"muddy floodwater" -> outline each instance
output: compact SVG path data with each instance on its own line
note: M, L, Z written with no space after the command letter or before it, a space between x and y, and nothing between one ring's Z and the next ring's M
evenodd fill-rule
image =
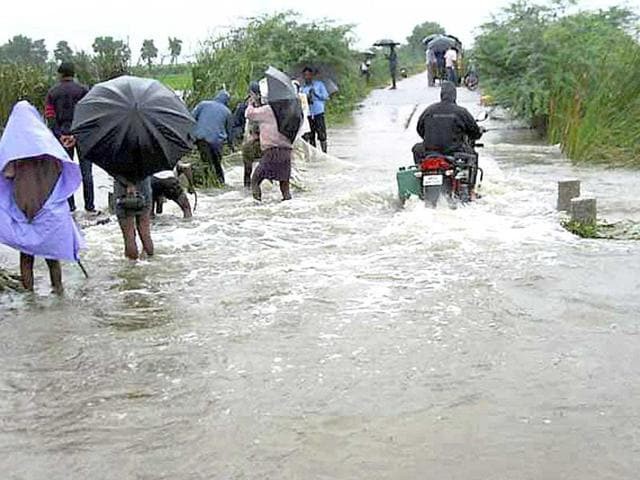
M555 181L568 177L582 178L584 191L599 198L603 218L640 220L639 172L571 166L557 151L506 121L490 120L481 159L485 172L482 200L466 208L428 210L415 199L401 211L396 204L395 170L411 163L410 148L417 140L413 112L436 100L438 92L421 76L402 82L398 91L374 91L348 126L329 132L332 157L300 165L300 186L292 203L278 203L276 189L265 193L266 203L258 206L240 190L241 172L238 166L229 171L230 189L201 195L195 221L183 223L173 208L153 226L158 257L134 265L123 259L120 233L115 223L85 230L89 248L83 259L92 276L87 282L73 265L65 266L66 296L60 300L48 294L45 266L38 270L38 293L33 297L6 296L0 299L0 469L2 479L506 479L637 479L640 472L640 243L580 240L564 231L555 212ZM460 90L460 102L477 115L482 111L478 95ZM2 265L15 265L16 254L1 250Z

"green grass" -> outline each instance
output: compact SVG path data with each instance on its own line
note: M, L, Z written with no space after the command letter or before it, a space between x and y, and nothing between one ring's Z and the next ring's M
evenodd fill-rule
M193 78L190 70L180 73L175 73L164 75L155 76L155 78L161 82L165 85L177 91L187 91L192 89L193 83Z

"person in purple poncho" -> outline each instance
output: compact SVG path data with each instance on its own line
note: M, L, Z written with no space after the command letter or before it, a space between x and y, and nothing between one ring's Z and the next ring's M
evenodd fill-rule
M20 263L23 286L28 290L34 290L33 267L35 257L44 257L47 262L54 291L61 293L63 289L60 260L79 261L79 252L85 245L68 207L67 200L81 186L81 175L79 166L73 163L63 148L45 124L36 109L26 101L15 104L0 141L0 242L21 252Z

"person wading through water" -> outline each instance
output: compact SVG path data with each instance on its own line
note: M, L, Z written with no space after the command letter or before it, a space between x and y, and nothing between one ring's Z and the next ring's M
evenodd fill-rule
M229 108L230 95L225 91L220 91L213 100L200 102L193 111L192 114L197 123L194 133L196 144L201 156L202 161L212 167L220 184L225 185L225 178L222 166L222 160L224 144L228 143L232 148L232 125L233 115Z
M63 62L58 69L60 79L59 83L49 90L45 103L45 117L51 130L66 150L72 161L76 152L76 142L70 131L73 120L76 104L88 93L89 89L75 81L75 68L72 62ZM94 188L92 170L92 163L83 159L79 153L79 164L81 169L85 212L96 213L94 201ZM76 208L74 197L72 195L69 199L69 206L73 212Z
M79 251L85 246L68 206L68 199L81 184L80 167L72 161L56 138L43 122L37 110L24 100L14 107L0 141L0 243L20 251L20 266L22 282L25 289L34 290L33 272L35 257L44 257L48 266L52 285L56 293L63 292L61 260L79 262Z
M309 109L309 123L311 131L306 135L306 139L312 146L316 147L316 138L320 143L323 153L327 153L327 130L325 116L326 102L329 100L330 96L324 82L315 78L315 71L310 67L305 67L303 71L304 81L301 87L302 93L306 95L308 99Z
M116 200L116 215L123 235L125 256L132 261L140 258L136 237L136 232L140 237L144 253L150 257L154 255L154 246L151 236L151 221L152 195L151 178L150 176L134 183L122 178L114 178L114 196Z
M292 141L280 132L277 118L272 106L268 104L263 106L249 105L246 114L248 119L258 124L260 131L260 144L262 151L262 157L258 166L253 174L251 182L253 196L258 202L262 200L261 183L265 180L278 181L284 202L291 199L290 186L292 148Z
M251 188L251 179L253 171L253 163L260 160L262 154L260 146L260 131L258 123L247 118L246 117L247 110L250 105L261 106L262 102L259 83L256 81L251 81L249 89L249 94L246 100L246 106L244 113L246 119L245 135L242 147L242 153L244 169L244 186L247 190Z

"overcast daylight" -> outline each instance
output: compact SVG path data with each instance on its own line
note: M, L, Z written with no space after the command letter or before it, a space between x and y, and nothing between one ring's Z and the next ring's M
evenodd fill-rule
M337 0L329 0L322 2L304 2L285 0L240 0L233 2L209 2L188 0L177 4L166 0L150 1L110 0L110 9L100 10L87 6L69 12L62 8L51 8L51 2L44 0L26 0L22 2L6 2L5 11L0 18L0 32L7 38L20 33L36 38L44 38L50 48L60 40L67 40L74 49L90 50L94 37L109 35L127 40L136 52L144 39L153 38L159 46L165 46L167 35L176 36L184 40L186 54L192 54L197 50L199 43L222 29L241 23L243 18L270 13L291 10L298 12L307 20L327 18L337 22L356 25L355 32L360 46L365 47L381 37L390 37L403 42L417 23L428 20L439 22L449 32L468 42L472 41L475 29L503 7L509 4L509 0L463 0L457 3L454 13L446 2L426 2L420 6L413 0L399 0L392 2L379 0L346 2ZM585 0L577 2L580 8L601 8L622 3L614 0ZM638 0L632 0L626 5L639 4Z
M3 0L0 21L0 480L638 480L640 470L640 189L640 0L291 1Z

